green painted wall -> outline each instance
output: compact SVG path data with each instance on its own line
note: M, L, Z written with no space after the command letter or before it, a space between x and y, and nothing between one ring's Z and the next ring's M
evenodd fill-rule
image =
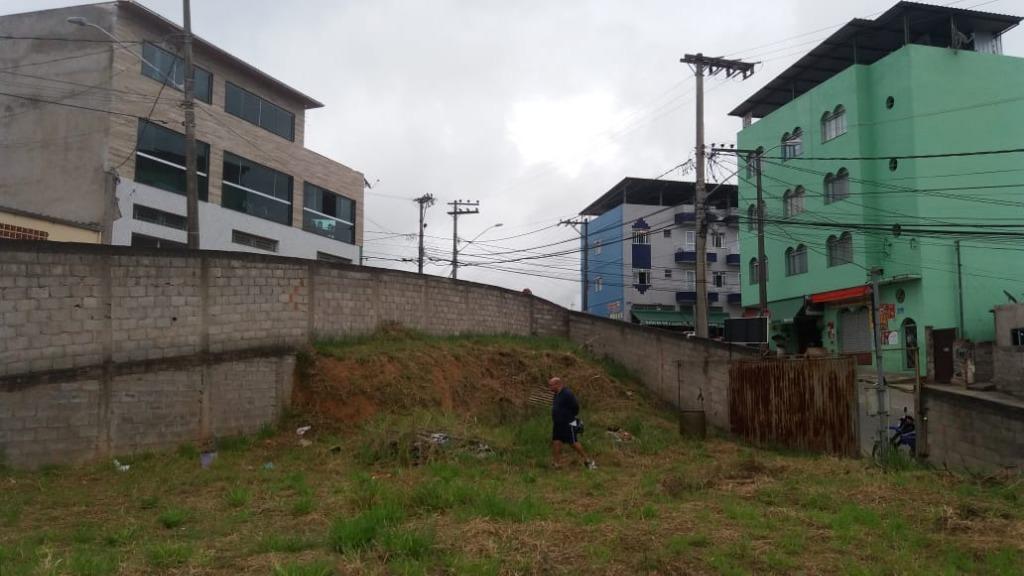
M1024 144L1024 58L910 45L869 66L854 65L738 133L738 146L747 150L763 146L768 157L781 157L780 137L798 126L803 129L803 157L878 156L883 160L766 160L763 184L768 220L784 220L782 196L786 189L801 185L806 189L805 212L789 219L792 223L766 225L766 252L769 262L768 301L772 301L862 284L868 280L866 269L881 265L888 279L905 276L920 278L886 286L882 301L894 304L900 312L889 326L895 330L906 317L917 321L919 343L924 346L924 327L956 328L959 318L956 261L953 239L854 231L854 263L830 268L826 264L826 238L843 230L842 223L900 224L980 223L1024 217L1024 153L935 159L900 159L894 172L889 166L888 156L1015 148ZM1003 289L1022 297L1024 285L1024 241L997 241L971 238L963 240L964 336L976 341L993 339L992 305L1006 302ZM741 224L741 247L744 260L742 293L744 306L756 305L758 292L747 276L749 260L757 254L756 232ZM824 174L843 167L851 172L850 198L830 204L824 202ZM820 117L840 103L846 108L847 133L822 143ZM808 247L808 273L786 277L784 250L802 243ZM740 210L755 203L754 179L740 171ZM798 226L799 221L836 223L828 228ZM902 304L896 303L895 292L902 287L908 296ZM834 321L834 309L821 322ZM889 95L895 100L891 109L885 106ZM897 352L889 355L902 362Z

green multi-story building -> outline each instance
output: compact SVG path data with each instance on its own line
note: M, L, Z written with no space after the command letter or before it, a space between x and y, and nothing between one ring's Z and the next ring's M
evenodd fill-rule
M1005 291L1021 299L1024 279L1024 153L978 153L1024 148L1024 59L1002 54L1001 35L1021 22L1019 17L905 2L901 2L874 20L852 20L731 112L745 120L737 148L762 151L766 284L773 344L795 353L818 347L834 353L855 354L866 364L872 363L869 269L882 268L881 313L886 370L919 370L945 382L952 375L954 339L993 340L992 306L1007 302ZM759 306L756 211L756 164L745 154L738 157L743 267L742 304L754 316ZM920 348L920 361L915 358L906 348Z

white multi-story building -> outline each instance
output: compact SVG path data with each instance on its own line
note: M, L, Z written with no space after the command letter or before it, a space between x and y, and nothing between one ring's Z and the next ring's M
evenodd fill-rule
M0 17L0 56L0 238L61 240L152 247L182 246L186 243L182 34L182 28L136 2L116 1ZM362 238L364 175L304 147L305 112L323 104L197 36L194 41L196 130L199 182L200 249L249 251L359 263Z
M688 182L635 178L625 178L582 211L581 215L590 217L586 235L586 272L582 274L585 311L597 315L636 323L689 330L694 329L696 241L695 184ZM737 220L737 189L735 185L712 183L707 201L707 275L710 334L715 335L727 317L741 317L740 296L740 261Z

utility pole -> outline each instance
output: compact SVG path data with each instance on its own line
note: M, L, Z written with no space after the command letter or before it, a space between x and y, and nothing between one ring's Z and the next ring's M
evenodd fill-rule
M428 193L413 200L419 204L419 233L418 256L418 273L423 275L425 253L424 244L424 232L426 225L424 221L426 209L435 204L435 199L433 195Z
M965 339L964 328L964 313L963 296L962 273L961 253L960 240L955 240L955 246L957 266L958 296L959 326L959 333L958 337L961 339Z
M696 170L695 203L697 232L696 237L696 302L695 327L696 337L708 338L708 320L706 266L706 245L707 225L705 204L706 200L704 130L704 105L703 80L705 72L711 77L724 70L727 78L740 74L744 80L754 73L754 64L721 58L705 57L702 53L685 55L680 61L691 65L696 77L696 155L695 166Z
M447 204L453 208L447 213L453 216L453 240L452 263L452 272L451 277L457 280L458 260L458 218L460 215L475 214L479 214L479 201L467 201L457 200ZM474 208L463 208L465 206Z
M582 242L582 251L583 255L582 262L582 272L583 278L582 287L581 310L585 313L589 311L588 304L589 282L589 243L588 220L582 218L570 220L561 220L558 224L572 227L580 234Z
M755 156L756 176L756 203L758 246L758 273L759 295L759 309L761 317L768 317L766 280L767 278L765 248L764 227L764 209L762 179L762 169L763 165L761 152L757 152Z
M200 245L199 238L197 160L195 133L194 88L194 71L192 53L192 44L190 0L183 0L183 16L184 38L183 46L184 60L184 91L185 99L183 104L185 119L186 206L187 218L187 245L189 249L199 250Z
M873 334L877 380L876 384L878 427L878 443L880 451L888 449L888 432L887 391L885 379L883 362L880 305L880 292L879 283L883 270L876 267L871 269L873 324Z

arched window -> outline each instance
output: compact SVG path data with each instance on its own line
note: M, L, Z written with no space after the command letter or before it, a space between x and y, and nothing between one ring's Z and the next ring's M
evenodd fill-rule
M844 232L838 237L834 236L830 236L826 242L828 266L831 267L847 264L853 262L853 249L852 236L850 232Z
M801 244L794 248L787 248L785 253L786 259L786 272L788 276L802 274L807 272L807 250L805 245Z
M801 186L797 186L793 191L787 190L784 194L783 198L784 202L784 210L785 216L794 216L803 212L804 208L805 189Z
M836 174L829 173L824 177L825 199L826 203L836 202L845 199L849 196L849 171L845 168L840 168Z
M748 281L750 285L756 285L759 281L759 269L758 260L756 257L750 259L748 269L749 275L749 279ZM765 262L766 266L765 271L765 280L768 281L768 272L769 268L767 266L769 260L765 257Z
M798 127L793 130L793 133L785 133L782 138L782 154L783 160L785 160L799 156L802 154L802 129Z
M821 120L822 142L826 142L846 133L846 127L845 108L841 105L837 105L833 111L824 113Z
M917 330L916 322L911 318L905 318L901 324L903 344L905 353L904 356L904 367L908 369L915 369L918 364L918 353Z

